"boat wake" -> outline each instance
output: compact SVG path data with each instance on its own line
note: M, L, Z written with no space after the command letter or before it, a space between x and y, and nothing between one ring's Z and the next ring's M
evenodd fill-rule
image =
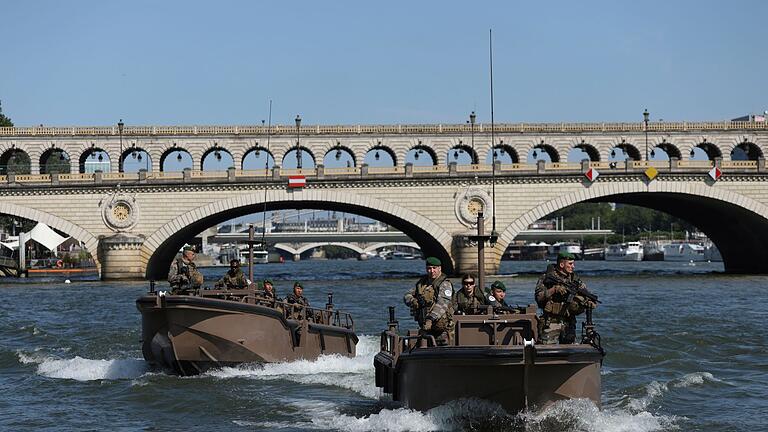
M303 384L309 384L333 386L348 389L368 398L377 399L380 393L374 384L373 358L379 350L379 338L374 336L360 336L356 349L356 356L352 358L336 355L327 355L321 356L315 360L299 360L283 363L261 364L247 364L234 367L226 367L209 371L206 375L224 379L239 378L244 378L264 380L272 380L283 379Z
M50 378L69 379L79 381L112 380L122 380L135 379L149 372L149 367L143 359L89 359L78 356L68 359L57 358L44 354L39 351L28 353L17 351L19 362L23 364L37 364L37 374Z
M726 382L714 377L710 372L696 372L683 375L683 377L664 382L653 381L645 386L640 396L636 397L625 395L610 405L617 408L624 408L634 412L640 412L646 410L661 397L672 389L679 388L685 388L698 385L702 385L706 383L716 383L727 384Z

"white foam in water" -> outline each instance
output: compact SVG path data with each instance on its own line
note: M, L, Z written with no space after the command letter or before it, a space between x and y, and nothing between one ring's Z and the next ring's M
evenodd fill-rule
M646 394L638 398L628 398L627 407L631 410L638 412L645 410L653 401L662 396L669 391L669 387L680 388L686 388L691 386L704 384L706 382L712 382L723 383L723 381L716 378L709 372L696 372L687 374L680 378L661 383L656 381L653 381L645 387Z
M258 365L247 365L217 369L208 372L209 375L221 378L238 378L242 377L266 380L285 379L304 384L312 384L331 385L352 390L366 397L374 399L378 398L379 392L374 383L373 358L379 350L379 338L375 336L360 336L356 349L356 355L353 359L339 355L329 355L321 356L315 360L300 360L289 362Z
M145 374L148 370L147 364L141 359L130 359L96 360L84 358L77 356L71 359L57 359L45 356L38 352L27 354L19 351L17 354L21 363L26 364L38 364L37 373L50 378L70 379L82 381L126 379L133 379Z
M526 425L526 431L555 430L589 431L600 432L648 432L677 429L674 416L667 416L655 415L644 411L635 413L620 409L606 409L600 410L591 401L583 399L559 401L540 413L528 413L523 415Z

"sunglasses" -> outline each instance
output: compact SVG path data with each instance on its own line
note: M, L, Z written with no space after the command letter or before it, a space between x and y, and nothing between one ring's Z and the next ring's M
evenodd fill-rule
M476 283L473 281L462 281L463 285L473 285Z

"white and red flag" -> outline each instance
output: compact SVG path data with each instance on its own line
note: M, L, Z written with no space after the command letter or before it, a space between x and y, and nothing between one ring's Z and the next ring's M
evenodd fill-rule
M722 176L722 172L719 167L713 167L708 173L711 178L716 181Z
M289 176L288 185L291 188L301 188L306 186L306 180L305 176L301 175L297 175L295 176Z
M596 170L597 169L591 168L585 172L585 176L587 177L590 182L594 182L598 177L601 174Z

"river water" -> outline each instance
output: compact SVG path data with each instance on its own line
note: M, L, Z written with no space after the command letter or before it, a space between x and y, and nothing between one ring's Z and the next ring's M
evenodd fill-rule
M269 274L284 297L295 278L305 282L305 293L315 306L325 304L327 291L334 290L336 307L352 312L360 338L356 358L324 357L317 360L213 370L205 375L183 378L148 368L140 356L140 318L133 301L147 289L146 283L123 283L50 279L6 280L0 289L4 299L0 315L0 430L155 430L246 431L253 430L430 431L435 430L618 431L768 431L768 301L768 277L722 275L722 264L577 262L577 270L603 302L594 315L608 353L603 366L603 409L583 400L561 402L544 411L511 416L490 403L464 399L424 412L408 411L382 396L374 385L373 358L378 349L378 332L386 326L386 305L396 305L401 328L412 321L400 299L423 270L423 261L309 261L256 266L257 275ZM506 282L509 303L530 304L537 273L545 268L544 262L502 262L500 279ZM204 269L208 281L217 277L227 269Z

